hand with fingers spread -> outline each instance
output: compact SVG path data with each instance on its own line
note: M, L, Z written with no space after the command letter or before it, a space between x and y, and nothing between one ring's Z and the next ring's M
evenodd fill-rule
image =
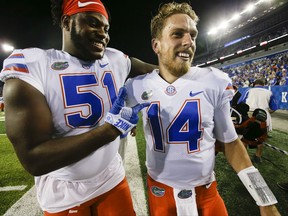
M105 119L105 122L109 123L116 127L122 134L124 134L130 131L136 126L139 119L138 114L138 112L142 110L145 106L146 107L150 105L150 103L146 103L138 104L133 107L127 107L124 105L126 94L127 96L127 90L125 87L121 87L119 91L119 94L117 98L113 104Z

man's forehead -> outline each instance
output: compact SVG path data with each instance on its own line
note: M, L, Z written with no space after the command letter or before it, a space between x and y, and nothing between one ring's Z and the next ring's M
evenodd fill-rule
M179 25L184 25L195 26L197 25L196 21L194 21L191 17L186 14L178 13L180 14L174 14L168 17L165 22L166 24L170 24L170 25L172 24L176 26Z

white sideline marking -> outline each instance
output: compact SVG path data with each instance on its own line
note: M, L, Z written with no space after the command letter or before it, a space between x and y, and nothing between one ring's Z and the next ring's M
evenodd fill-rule
M127 147L125 155L125 165L126 175L130 188L133 201L134 209L136 213L137 216L144 216L148 215L147 207L146 203L146 199L144 191L144 187L143 183L141 170L140 167L139 158L136 141L135 137L128 135L128 140Z
M15 191L19 190L20 191L24 190L27 186L28 185L22 185L18 186L12 186L0 187L0 191Z
M128 141L125 158L125 163L126 175L130 188L132 196L135 211L137 216L146 216L148 215L147 211L146 200L144 192L144 187L142 179L142 176L140 168L139 158L136 143L136 139L128 135ZM34 216L44 216L38 204L36 196L36 190L34 185L30 190L23 195L3 216L27 215Z
M34 186L27 192L9 209L7 211L3 216L14 216L19 215L24 216L43 216L43 213L39 207L38 204L36 197L36 190Z

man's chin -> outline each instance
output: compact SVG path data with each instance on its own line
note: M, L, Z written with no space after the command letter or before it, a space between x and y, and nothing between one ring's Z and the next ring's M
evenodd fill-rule
M181 66L180 70L182 73L183 74L187 73L191 66L190 63L186 62L186 63L181 64Z
M90 59L91 60L98 60L103 58L104 54L104 52L93 52L92 54L91 52Z

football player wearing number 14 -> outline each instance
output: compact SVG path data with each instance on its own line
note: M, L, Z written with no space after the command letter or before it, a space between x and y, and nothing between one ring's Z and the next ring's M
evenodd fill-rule
M135 215L130 192L121 158L118 153L119 143L119 135L128 133L135 125L138 119L137 112L145 105L138 105L132 108L124 107L125 90L120 89L127 77L151 71L155 66L146 64L136 59L130 58L119 50L106 47L109 41L109 19L106 9L100 0L51 0L52 14L55 22L61 26L63 38L63 50L32 48L14 51L4 62L4 67L0 74L0 78L5 81L4 90L4 96L7 107L6 112L6 128L8 137L13 145L19 159L23 166L35 179L38 201L45 215L75 215L79 216L102 215Z
M159 69L149 74L140 76L127 81L126 86L128 94L127 103L131 106L139 103L150 102L150 106L142 110L145 137L146 141L146 155L148 175L147 179L150 215L155 216L163 215L168 216L182 215L221 216L228 215L225 205L216 188L216 181L214 173L215 155L215 141L217 140L222 143L227 160L234 169L260 208L261 215L280 215L274 204L278 203L276 199L259 172L252 164L244 146L238 138L230 116L230 101L233 96L231 81L225 73L214 68L203 68L191 67L192 60L196 49L197 25L198 17L188 3L179 4L174 2L162 5L158 13L151 22L152 48L158 57Z

